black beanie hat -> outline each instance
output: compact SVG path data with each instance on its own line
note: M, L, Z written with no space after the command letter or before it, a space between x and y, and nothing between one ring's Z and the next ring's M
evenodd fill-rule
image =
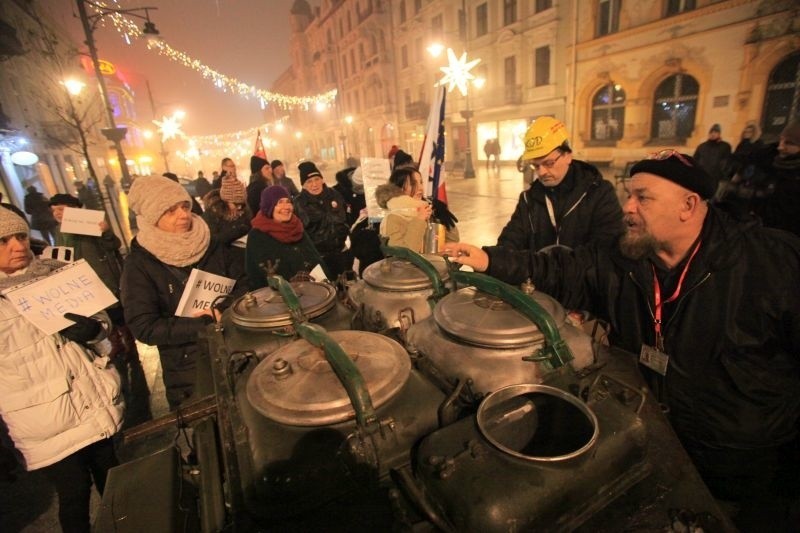
M321 173L314 163L310 161L303 161L298 166L298 170L300 174L300 179L301 185L305 183L309 178L317 176L322 177Z
M251 174L259 174L261 170L264 166L269 164L269 161L257 155L253 155L250 159L250 166Z
M413 165L414 163L412 156L400 149L395 153L393 163L393 168L397 168L402 166L406 166Z
M270 164L272 169L274 170L278 167L283 165L283 164L280 160L274 159Z
M673 182L700 195L701 199L710 199L715 194L717 187L717 181L701 168L691 156L682 153L680 158L674 154L664 159L646 159L634 164L629 173L631 177L640 172L653 174ZM689 165L683 162L682 157Z
M49 206L63 205L68 207L81 208L83 205L79 199L69 194L58 193L52 196L49 201Z

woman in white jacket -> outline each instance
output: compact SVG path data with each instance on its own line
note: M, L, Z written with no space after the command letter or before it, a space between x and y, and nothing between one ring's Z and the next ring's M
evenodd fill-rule
M407 166L395 168L390 177L389 182L376 188L375 195L378 205L387 210L387 214L380 225L380 235L388 237L388 246L405 247L417 252L422 252L427 224L432 212L431 205L423 200L423 187L420 173L412 167Z
M119 375L105 357L99 357L87 345L105 333L99 322L86 318L56 334L46 335L23 317L5 296L0 296L0 416L11 442L1 443L6 452L13 446L14 454L27 471L41 469L53 483L59 496L59 517L63 531L89 531L89 505L92 480L101 494L104 487L107 471L117 463L111 438L121 427L124 407L121 395ZM64 264L56 261L35 259L30 251L27 224L13 212L0 207L0 290L45 277Z

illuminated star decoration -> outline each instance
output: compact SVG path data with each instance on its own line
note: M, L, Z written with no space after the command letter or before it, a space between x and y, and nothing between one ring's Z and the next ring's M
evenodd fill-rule
M466 52L462 53L461 57L457 59L453 50L448 47L447 52L449 65L446 67L440 67L440 70L446 74L439 83L443 85L448 84L447 92L451 92L457 86L462 95L466 96L467 92L467 82L476 78L471 72L468 72L482 60L477 59L467 62L467 56Z
M158 130L162 136L162 141L167 141L169 139L186 136L181 130L181 125L178 117L173 115L174 116L164 116L161 121L153 120L153 123L158 126Z

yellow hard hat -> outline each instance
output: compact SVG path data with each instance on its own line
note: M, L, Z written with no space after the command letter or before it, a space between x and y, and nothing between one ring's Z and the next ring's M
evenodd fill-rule
M543 116L536 119L529 127L524 137L525 151L523 155L523 160L529 160L544 157L567 141L569 136L565 126L562 122L552 117L547 116Z

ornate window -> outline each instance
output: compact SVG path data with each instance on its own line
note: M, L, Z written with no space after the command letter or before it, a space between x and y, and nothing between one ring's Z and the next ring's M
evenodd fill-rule
M591 138L598 141L617 140L622 139L624 130L625 104L626 95L621 86L612 82L606 85L596 92L592 100L592 121Z
M654 96L651 131L651 138L662 140L687 139L691 135L695 125L695 119L699 89L699 84L693 77L685 74L675 74L662 81L655 90Z
M800 120L800 52L796 52L783 59L772 71L769 77L763 111L763 134L769 139L777 139L780 133L789 122Z

